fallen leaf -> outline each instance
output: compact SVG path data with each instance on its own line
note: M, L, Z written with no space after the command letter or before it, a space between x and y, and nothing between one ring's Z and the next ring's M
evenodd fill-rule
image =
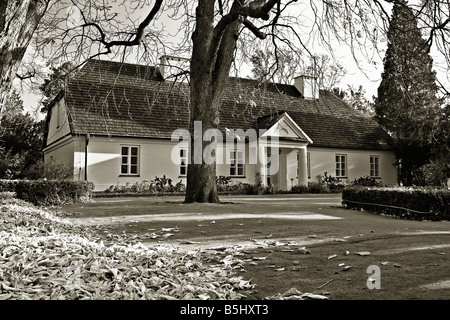
M342 268L342 271L347 271L351 268L353 267L349 266L344 266L346 267Z
M311 254L311 252L307 249L304 247L300 248L299 248L295 251L301 254Z
M252 257L252 260L260 261L261 260L265 260L268 258L265 256L258 257L254 256L256 257Z
M317 300L326 300L329 298L323 295L321 295L310 293L305 293L300 297L305 298Z
M356 252L354 253L361 256L365 256L370 255L370 252L366 251L361 251L363 252Z
M183 240L179 242L181 243L179 244L199 244L200 242L193 241L187 240Z
M328 256L328 260L332 259L338 256L335 254L333 255Z

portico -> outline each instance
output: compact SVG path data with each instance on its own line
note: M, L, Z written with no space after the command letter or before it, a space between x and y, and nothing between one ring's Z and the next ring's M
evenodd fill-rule
M267 159L266 163L262 162L260 168L260 173L262 184L266 186L273 185L276 189L284 191L290 190L294 185L308 185L307 158L307 145L314 143L286 112L282 112L278 117L272 119L270 127L259 139L260 152L265 154L259 159Z

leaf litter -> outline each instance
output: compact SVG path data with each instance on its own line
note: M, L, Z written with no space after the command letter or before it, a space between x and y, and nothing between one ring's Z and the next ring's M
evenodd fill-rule
M204 265L204 254L201 250L180 251L173 247L145 246L138 237L114 234L101 239L95 233L95 229L75 225L70 221L44 210L18 202L4 206L0 213L0 299L25 300L83 299L91 300L148 299L152 300L165 299L238 299L245 297L236 290L253 289L255 285L241 277L236 275L236 271L242 270L244 262L231 254L217 260L217 264ZM160 230L161 236L167 237L178 229Z

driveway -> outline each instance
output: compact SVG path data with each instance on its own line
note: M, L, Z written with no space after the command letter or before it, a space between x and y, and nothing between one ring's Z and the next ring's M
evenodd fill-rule
M160 197L98 198L93 203L68 205L61 210L67 212L74 222L81 225L96 226L100 225L110 227L114 230L122 232L145 231L153 231L161 229L176 228L180 231L170 237L166 237L164 243L176 244L181 242L185 248L198 247L204 248L220 245L229 245L254 246L255 239L275 239L296 241L300 244L309 244L353 237L391 235L417 236L421 235L450 234L450 222L444 221L439 222L402 220L343 208L341 202L341 194L304 194L298 195L232 196L221 196L222 204L182 204L183 198L174 196ZM162 240L156 237L157 241Z

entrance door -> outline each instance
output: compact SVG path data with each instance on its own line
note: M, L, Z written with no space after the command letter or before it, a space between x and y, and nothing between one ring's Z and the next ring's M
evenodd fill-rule
M278 186L279 190L286 191L287 191L287 159L286 154L282 152L279 156L279 162L278 181Z

